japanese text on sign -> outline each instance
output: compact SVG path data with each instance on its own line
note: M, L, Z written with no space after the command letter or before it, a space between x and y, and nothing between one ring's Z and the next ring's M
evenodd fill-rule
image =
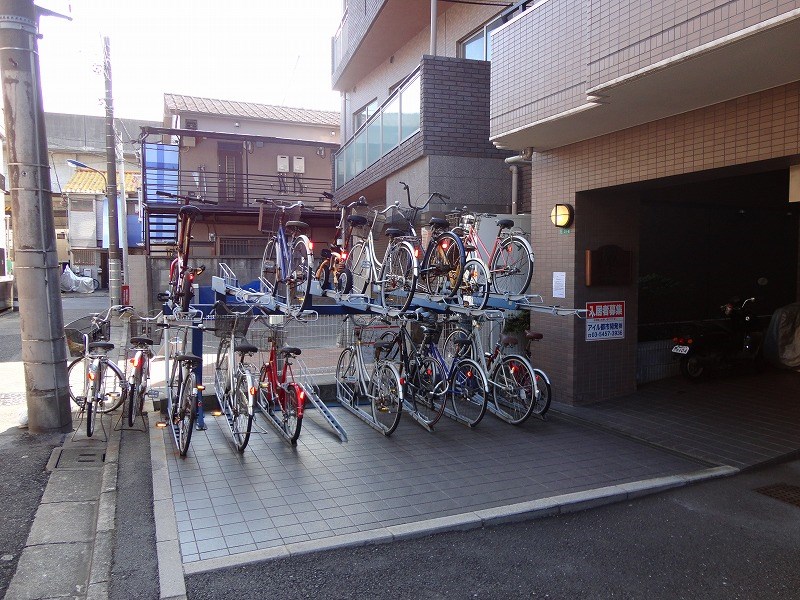
M595 341L613 339L624 339L625 301L611 301L609 302L590 302L586 304L587 317L586 318L586 341Z

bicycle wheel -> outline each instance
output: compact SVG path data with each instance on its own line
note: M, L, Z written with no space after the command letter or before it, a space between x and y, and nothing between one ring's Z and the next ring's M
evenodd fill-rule
M229 357L230 339L226 337L221 339L218 349L215 368L215 393L220 404L222 406L225 401L225 397L229 392L230 379L229 362Z
M180 456L185 457L188 451L197 412L196 377L192 370L188 370L186 375L182 381L180 391L176 403L173 407L173 413L171 417L172 425L178 428L177 434L179 452Z
M98 410L97 411L98 403L95 401L88 400L87 402L85 414L86 425L86 429L87 437L92 437L94 432L95 426Z
M527 240L517 236L509 236L502 240L495 250L490 260L489 270L494 291L499 294L517 295L524 294L530 283L533 271L533 252Z
M345 267L334 277L334 281L332 286L335 291L341 294L348 294L352 292L353 288L353 277L351 272Z
M359 241L353 247L347 257L345 263L345 269L349 271L352 277L352 291L357 294L362 294L366 293L371 277L372 264L367 246L364 241Z
M179 304L182 312L188 312L193 295L193 291L192 282L185 272L181 284L181 289L179 292Z
M336 376L336 386L337 400L342 404L347 404L354 407L358 404L358 372L355 353L353 347L347 347L341 352L337 363Z
M429 427L436 424L443 414L445 406L442 393L445 382L445 377L440 363L432 357L425 357L415 369L411 378L412 404L416 412Z
M283 428L292 444L296 443L300 434L302 423L302 417L300 414L300 405L301 401L298 393L294 386L290 385L286 388L285 402L282 411Z
M127 383L124 378L123 374L112 362L102 361L99 372L100 376L100 404L96 409L103 413L109 413L123 405L127 397Z
M399 334L392 331L386 331L379 337L378 342L383 343L391 343L391 346L386 348L375 345L375 361L387 360L394 363L397 363L400 357L400 343L401 337Z
M434 243L429 245L420 270L423 283L429 294L436 296L443 296L445 300L452 298L458 291L461 285L466 260L463 244L458 236L451 232L443 232L436 238Z
M496 406L510 417L509 423L516 425L523 423L533 412L535 396L533 388L534 376L532 367L523 357L515 355L507 355L496 365L491 374L490 383L491 396Z
M277 252L276 247L276 240L273 238L268 241L265 248L262 260L260 278L259 276L260 286L260 292L274 295L278 278Z
M461 304L469 306L476 309L483 309L487 304L490 292L490 281L489 272L483 261L476 259L470 259L466 261L460 290Z
M250 436L252 427L253 415L249 408L248 396L249 397L248 381L246 377L240 377L232 399L231 406L233 412L232 425L234 444L239 452L243 453L248 443Z
M486 411L488 399L488 385L484 369L477 363L470 359L461 359L454 366L448 379L448 385L446 396L450 401L456 415L470 427L475 427L482 419Z
M417 281L417 262L410 244L402 242L390 246L381 269L379 279L381 303L383 307L397 309L402 312L406 310L412 301Z
M87 375L87 370L91 360L80 356L74 360L69 364L67 372L70 398L73 403L82 411L85 405L87 396L89 392L89 381Z
M288 275L283 283L283 294L286 298L286 303L290 309L300 309L310 291L311 279L311 258L305 237L302 236L294 240L291 248Z
M400 378L395 368L389 363L384 362L378 365L370 382L369 394L371 398L372 414L374 421L381 426L384 435L389 436L395 431L401 417L402 405L401 394L402 392Z
M441 352L448 366L453 365L455 361L464 358L473 358L471 338L470 332L460 327L458 327L450 332L445 339Z
M535 401L533 405L532 414L540 416L544 416L549 408L551 401L551 387L548 376L540 369L534 367L533 371L535 384Z
M93 291L94 291L98 290L100 286L100 281L95 278L93 278L92 281L93 287Z

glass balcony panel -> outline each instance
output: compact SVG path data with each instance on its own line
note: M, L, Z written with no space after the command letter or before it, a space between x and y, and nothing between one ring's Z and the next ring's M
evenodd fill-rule
M357 175L363 171L366 167L366 131L361 131L354 139L352 144L354 165L353 172L353 176Z
M337 188L345 183L345 160L344 153L340 153L336 158L336 182L335 184Z
M401 119L401 140L405 140L419 130L420 126L420 116L421 100L420 96L421 90L420 77L416 77L401 93L401 108L402 112Z
M399 116L400 104L399 97L397 97L387 105L383 111L382 132L382 142L383 154L385 154L398 145L400 140L399 135Z
M367 164L368 166L378 161L381 157L381 117L379 114L372 122L368 124L366 131L367 141Z
M345 158L345 182L349 181L355 176L354 169L354 145L355 144L351 143L346 146L344 154Z

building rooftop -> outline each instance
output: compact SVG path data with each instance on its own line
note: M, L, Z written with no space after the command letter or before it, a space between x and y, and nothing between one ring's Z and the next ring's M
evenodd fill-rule
M175 94L164 94L165 106L168 113L176 113L183 112L287 122L334 127L338 128L340 124L340 116L338 112L278 106L247 102L213 99Z
M74 174L66 184L62 187L62 193L67 193L101 195L106 193L106 187L105 172L98 172L87 169L77 168ZM141 184L141 173L138 171L125 171L125 190L126 194L130 194L135 193Z

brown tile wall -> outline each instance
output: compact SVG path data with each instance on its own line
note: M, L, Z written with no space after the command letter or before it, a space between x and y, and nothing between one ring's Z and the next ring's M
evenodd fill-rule
M552 379L557 400L575 403L585 403L632 392L634 388L632 350L635 343L636 287L588 288L584 285L583 257L585 249L612 242L635 253L638 246L638 220L629 216L636 214L638 200L635 196L599 192L602 188L772 159L800 155L800 81L705 108L535 155L532 170L532 239L537 258L532 289L542 292L546 304L583 308L587 300L627 300L626 341L584 342L584 321L534 313L534 323L546 336L539 346L539 362ZM561 235L549 222L549 210L558 202L571 203L576 209L576 220L569 235ZM567 299L552 298L552 271L567 271Z

